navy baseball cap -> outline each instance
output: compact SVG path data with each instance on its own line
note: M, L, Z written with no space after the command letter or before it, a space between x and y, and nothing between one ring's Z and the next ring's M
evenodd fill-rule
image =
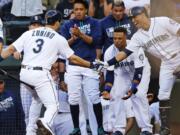
M135 6L137 7L134 7L129 10L129 14L127 15L131 18L132 17L134 17L142 13L145 13L146 12L145 8L140 6Z
M36 23L41 24L42 26L43 22L42 17L37 15L36 16L32 16L30 19L30 25Z
M46 12L45 17L46 24L52 24L57 21L61 22L60 21L62 20L62 16L61 13L56 10L50 10Z

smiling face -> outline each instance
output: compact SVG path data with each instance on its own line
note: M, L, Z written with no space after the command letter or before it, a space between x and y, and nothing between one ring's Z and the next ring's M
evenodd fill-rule
M75 3L74 5L74 9L73 9L75 17L77 20L83 20L85 17L87 11L84 5L80 3Z
M141 14L131 17L132 21L134 24L138 29L141 28L145 30L147 30L150 26L150 19L144 14L146 13L141 13Z
M125 8L121 6L114 6L112 9L112 14L115 19L119 21L120 20L122 19L125 11Z

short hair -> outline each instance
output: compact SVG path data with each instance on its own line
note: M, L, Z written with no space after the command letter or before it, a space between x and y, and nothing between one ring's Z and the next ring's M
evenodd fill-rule
M112 4L112 8L114 8L116 6L117 7L121 6L121 7L125 8L125 5L123 1L121 0L114 0Z
M73 6L78 3L78 4L82 4L85 8L86 9L90 8L89 7L88 3L86 2L88 1L82 0L75 0L74 4L73 5Z
M127 29L123 27L118 27L114 29L114 32L123 32L126 36L127 32Z

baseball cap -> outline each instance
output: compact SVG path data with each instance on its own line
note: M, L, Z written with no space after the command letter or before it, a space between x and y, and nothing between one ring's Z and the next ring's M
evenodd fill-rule
M129 11L128 17L129 16L130 17L134 17L142 13L145 13L146 12L145 8L140 6L138 6L131 8Z
M46 24L51 24L57 21L61 22L60 21L62 20L62 16L61 13L56 10L50 10L46 12L45 17Z
M42 26L43 22L42 17L37 15L36 16L32 16L30 19L30 25L36 23L41 24Z

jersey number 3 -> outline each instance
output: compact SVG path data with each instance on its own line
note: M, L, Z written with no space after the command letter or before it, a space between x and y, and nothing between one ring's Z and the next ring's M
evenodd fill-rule
M43 43L44 45L44 40L42 39L37 39L36 42L37 47L35 48L33 48L33 52L35 53L39 53L42 49Z

